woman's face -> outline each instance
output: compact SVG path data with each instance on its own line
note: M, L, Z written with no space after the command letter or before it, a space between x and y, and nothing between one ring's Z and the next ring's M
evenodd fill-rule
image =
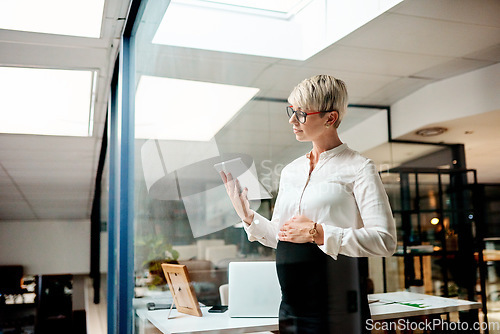
M328 133L330 129L325 126L327 123L331 125L330 127L333 127L332 116L336 112L326 112L321 114L307 115L305 123L301 123L297 120L296 113L289 119L289 123L293 126L293 130L296 136L297 140L302 142L313 141L317 140ZM302 110L307 113L316 112L311 110Z

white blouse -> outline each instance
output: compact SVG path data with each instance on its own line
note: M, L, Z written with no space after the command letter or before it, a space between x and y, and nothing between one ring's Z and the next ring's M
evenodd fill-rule
M262 245L277 248L279 228L295 215L303 215L322 226L324 231L324 244L319 246L322 251L336 259L338 254L354 257L379 256L391 256L396 248L396 228L387 196L379 175L373 162L351 149L344 143L337 147L321 153L317 164L309 177L310 164L309 155L302 156L289 164L282 170L279 189L271 221L255 212L254 219L250 225L243 224L250 241L259 241Z

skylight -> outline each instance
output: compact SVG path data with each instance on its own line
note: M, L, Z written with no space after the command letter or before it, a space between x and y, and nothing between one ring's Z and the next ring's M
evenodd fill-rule
M93 71L82 71L0 67L0 133L32 134L41 135L89 136L92 104L92 91L94 75Z
M0 29L17 30L44 33L86 37L99 38L101 30L101 24L103 17L104 0L36 0L2 0L0 3Z
M290 0L264 0L260 1L240 0L172 0L161 22L153 39L153 43L167 45L226 52L280 58L284 59L305 60L342 38L394 6L403 0L368 0L346 1L310 0L306 1Z
M228 7L225 9L239 10L243 10L241 11L252 9L254 10L265 11L289 15L294 13L303 7L312 0L200 0L205 2L207 6L208 5L216 6L217 5L228 6L232 6L232 8Z
M152 138L170 140L205 141L212 139L219 130L250 100L256 95L259 89L255 88L167 78L142 75L140 79L136 94L135 117L135 138Z

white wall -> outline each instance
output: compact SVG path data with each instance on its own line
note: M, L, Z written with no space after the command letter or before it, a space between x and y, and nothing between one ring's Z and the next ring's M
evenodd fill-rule
M392 136L396 138L432 123L440 122L483 113L500 109L500 63L430 84L393 104L391 108Z
M340 132L339 135L342 141L347 143L350 148L360 152L363 152L387 142L388 140L388 131L387 110L381 110L370 117L364 120L355 126L345 131Z
M88 273L90 265L90 221L84 220L76 221L8 221L0 222L0 265L20 264L24 266L25 274L61 274L65 273L76 274Z

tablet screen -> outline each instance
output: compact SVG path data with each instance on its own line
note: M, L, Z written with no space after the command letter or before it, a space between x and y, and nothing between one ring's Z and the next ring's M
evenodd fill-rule
M266 199L272 198L272 196L267 190L259 181L256 175L255 167L253 164L250 168L246 166L243 162L241 158L234 159L215 164L214 167L219 173L222 171L226 174L231 173L233 178L237 178L242 188L248 188L248 194L247 196L249 200Z

